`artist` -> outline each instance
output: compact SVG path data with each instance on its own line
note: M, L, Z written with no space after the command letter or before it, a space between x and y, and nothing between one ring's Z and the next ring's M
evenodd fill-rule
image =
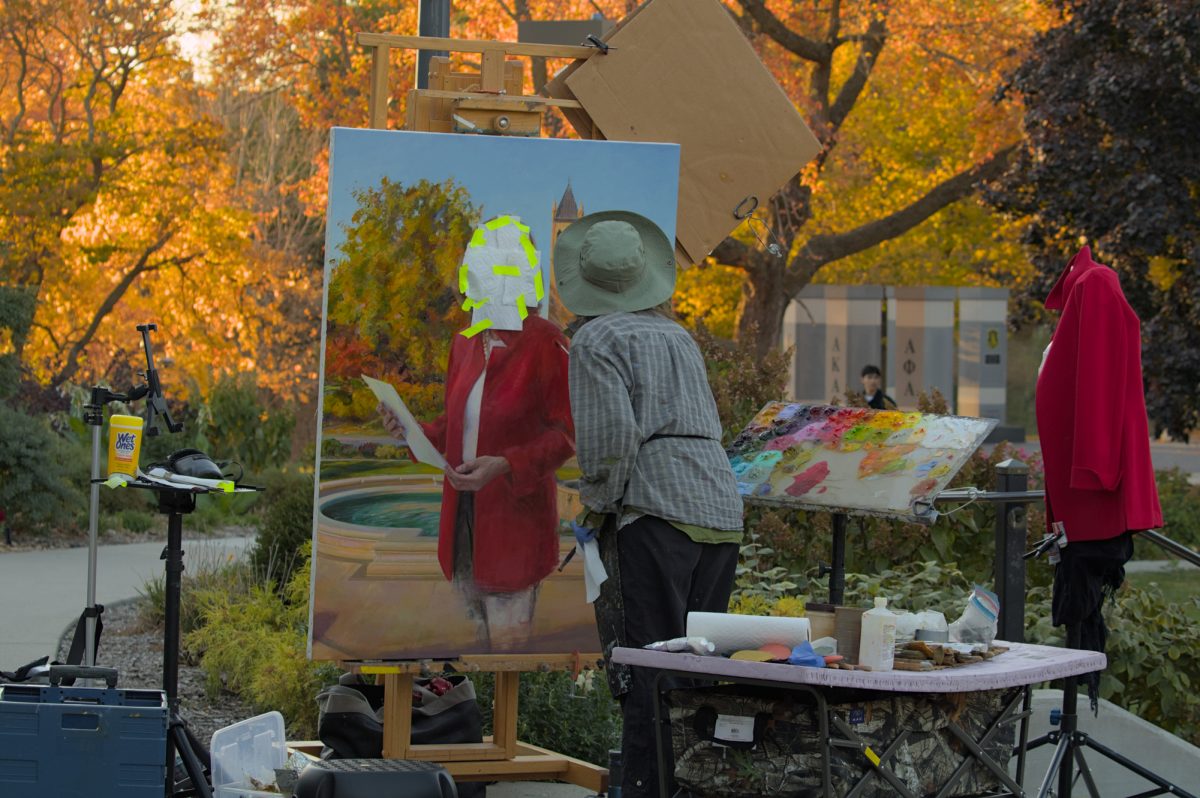
M587 511L576 531L582 537L596 532L607 576L595 605L600 638L606 654L615 646L635 647L685 635L688 611L726 612L742 535L742 503L721 441L721 428L701 353L689 334L660 310L674 293L674 251L665 234L646 217L613 210L583 217L559 234L554 255L556 285L564 305L575 315L588 318L572 339L570 370L571 404L581 471L580 497ZM632 798L659 794L653 722L656 693L648 672L608 663L609 685L623 708L623 795ZM671 758L668 752L667 781L673 785Z
M531 637L538 585L557 565L559 551L556 470L574 453L573 433L568 394L566 340L555 326L536 314L542 292L536 252L527 227L515 216L501 216L477 227L464 256L460 285L466 285L464 308L472 311L472 326L456 335L450 350L443 415L422 427L429 440L447 459L438 542L438 559L444 574L462 594L487 651L524 651ZM407 437L401 421L381 405L385 426L395 438Z

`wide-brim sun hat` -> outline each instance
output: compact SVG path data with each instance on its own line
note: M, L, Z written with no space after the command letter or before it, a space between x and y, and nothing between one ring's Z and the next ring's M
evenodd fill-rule
M596 316L617 312L633 312L656 307L669 299L674 292L676 271L673 246L663 231L648 218L629 211L603 211L587 215L574 222L559 234L555 244L553 265L558 294L567 309L578 316Z

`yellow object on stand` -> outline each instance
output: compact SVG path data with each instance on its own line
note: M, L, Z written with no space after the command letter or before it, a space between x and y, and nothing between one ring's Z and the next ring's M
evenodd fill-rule
M136 478L139 463L140 447L144 423L142 417L123 415L112 415L109 424L108 475L121 474Z

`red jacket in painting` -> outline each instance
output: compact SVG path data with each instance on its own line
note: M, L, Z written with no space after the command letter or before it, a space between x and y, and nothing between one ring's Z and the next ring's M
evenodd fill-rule
M1105 540L1129 531L1161 527L1162 517L1150 453L1141 364L1140 322L1124 296L1115 271L1092 260L1090 250L1085 246L1070 262L1045 301L1045 308L1062 312L1036 386L1036 418L1045 468L1047 523L1062 521L1069 541Z
M477 588L489 592L513 592L537 584L557 566L559 553L556 469L574 453L574 438L568 391L566 340L556 326L532 313L524 322L522 331L496 331L505 346L493 348L487 367L480 414L477 455L505 456L512 471L489 482L475 497L473 568ZM456 334L450 353L443 415L434 422L422 425L432 444L444 453L451 468L462 464L464 413L468 397L485 365L483 335L467 338ZM444 481L438 545L439 562L447 579L452 579L458 493Z

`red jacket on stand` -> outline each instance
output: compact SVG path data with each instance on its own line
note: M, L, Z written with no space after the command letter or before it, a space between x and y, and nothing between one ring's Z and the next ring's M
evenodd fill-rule
M1150 452L1141 363L1140 322L1124 296L1115 271L1092 260L1090 249L1085 246L1070 262L1045 301L1045 308L1062 312L1036 386L1036 417L1045 469L1047 523L1062 522L1069 542L1110 539L1126 532L1162 527L1162 517Z
M473 572L478 589L490 592L514 592L535 585L557 566L559 553L556 469L574 453L574 435L568 391L566 339L555 325L531 313L524 322L522 331L495 331L505 346L492 349L484 384L476 456L504 456L512 471L489 482L475 497ZM449 467L462 465L464 414L468 397L485 366L483 335L468 338L456 334L450 353L443 415L434 422L422 425L432 444L445 454ZM444 481L438 545L439 561L446 579L453 579L458 493Z

